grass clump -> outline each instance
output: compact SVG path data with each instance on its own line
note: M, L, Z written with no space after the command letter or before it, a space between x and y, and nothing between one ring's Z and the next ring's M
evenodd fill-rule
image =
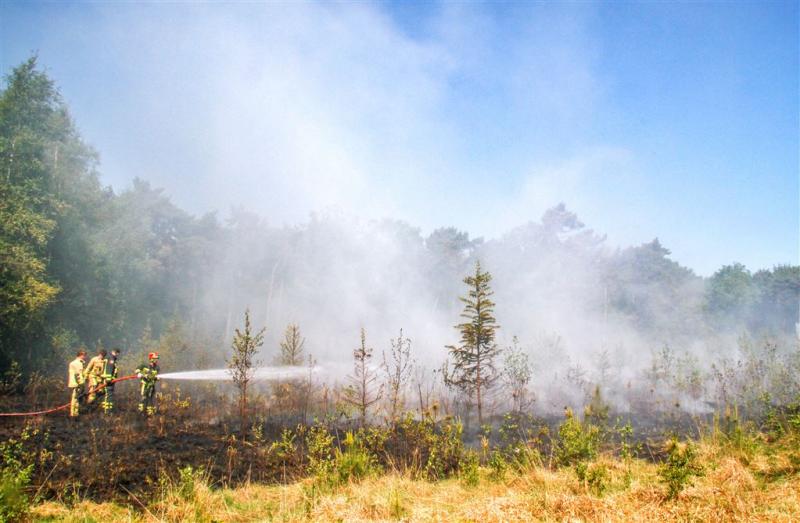
M408 516L409 511L406 506L404 496L402 491L396 488L391 488L389 491L389 495L388 504L390 517L396 520L401 520Z

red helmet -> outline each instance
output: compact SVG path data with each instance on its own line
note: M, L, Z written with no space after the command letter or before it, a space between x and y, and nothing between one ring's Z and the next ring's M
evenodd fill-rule
M150 352L148 355L148 359L152 360L154 359L158 359L159 357L157 352Z

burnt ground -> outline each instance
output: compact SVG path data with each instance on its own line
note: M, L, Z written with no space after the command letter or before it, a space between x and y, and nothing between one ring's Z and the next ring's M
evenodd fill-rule
M284 427L296 427L297 420L280 421L276 415L263 410L265 416L254 419L261 431L243 441L234 413L236 409L228 397L215 389L190 388L191 400L176 387L162 386L159 398L159 413L149 418L143 417L136 411L136 386L129 383L118 388L117 411L110 416L86 407L78 420L70 419L65 411L45 416L25 418L0 418L0 443L19 436L26 429L30 436L24 443L27 459L36 461L31 489L41 497L69 501L73 499L112 500L134 503L136 499L148 500L168 479L176 479L182 467L202 468L213 484L233 486L248 481L267 483L289 481L303 476L306 460L302 446L298 445L293 455L280 457L269 450L271 443L278 439ZM635 419L634 438L639 444L638 454L644 459L661 460L663 436L671 432L695 436L702 420L680 413L665 417L664 413L611 416L609 425L614 426L614 419ZM0 412L22 411L61 404L66 401L66 392L56 391L40 395L38 402L22 396L0 398ZM540 441L541 456L549 456L549 446L563 417L535 420L537 427L550 435ZM618 445L612 432L604 445L611 451ZM477 445L477 431L466 431L465 438Z
M159 486L165 475L175 479L179 469L188 465L203 469L214 483L234 485L247 480L269 482L291 479L293 468L275 459L268 450L269 442L279 437L281 426L263 422L261 440L241 441L238 425L220 415L229 404L218 397L199 404L188 403L167 393L161 398L160 413L146 419L137 412L135 395L129 391L120 395L115 414L109 416L86 407L77 420L68 418L66 410L44 416L21 418L0 418L0 442L18 438L25 429L30 436L23 442L27 459L36 461L32 483L43 498L87 498L99 501L113 499L130 501L131 494L148 498ZM0 400L0 412L20 412L43 406L38 402L27 402L25 397L13 397ZM65 401L63 397L49 406L57 405Z
M190 465L205 470L215 483L234 485L246 481L275 482L282 479L284 472L279 462L272 459L267 444L244 442L225 424L204 425L192 424L161 429L159 417L143 421L131 412L111 419L97 417L85 419L77 423L63 416L53 417L30 422L0 422L0 441L18 437L25 426L32 435L25 443L25 450L35 456L37 463L32 483L44 498L61 498L72 495L97 500L128 498L130 493L147 496L157 489L164 473L175 479L180 468Z

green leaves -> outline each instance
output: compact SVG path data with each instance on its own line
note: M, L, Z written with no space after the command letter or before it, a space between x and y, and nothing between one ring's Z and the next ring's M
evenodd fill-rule
M31 329L60 291L60 286L48 272L49 253L47 249L56 229L59 203L49 191L53 178L54 168L48 153L57 142L66 141L72 135L59 116L61 109L61 102L51 81L42 73L36 70L35 56L17 67L7 78L7 86L0 94L0 326L0 345L7 360L15 357L5 348L24 331Z

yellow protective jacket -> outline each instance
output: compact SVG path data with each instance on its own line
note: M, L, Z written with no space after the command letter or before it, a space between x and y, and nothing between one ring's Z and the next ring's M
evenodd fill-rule
M84 362L79 358L77 358L71 362L68 367L68 388L76 388L80 386L84 383Z
M159 368L157 363L153 364L142 364L136 369L137 373L141 375L141 379L142 383L147 385L148 387L152 387L158 379Z
M110 381L116 379L118 376L118 372L117 357L112 356L104 360L104 364L103 369L101 376L104 381Z
M102 375L106 360L102 356L99 355L92 357L84 371L84 377L95 377L98 382L101 375Z

